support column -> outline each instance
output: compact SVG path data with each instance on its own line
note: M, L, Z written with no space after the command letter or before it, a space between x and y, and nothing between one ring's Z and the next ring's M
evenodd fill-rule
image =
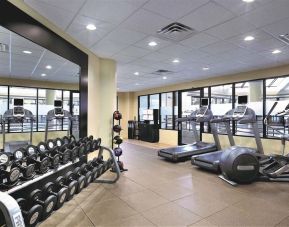
M249 101L252 102L258 102L262 100L262 83L259 82L261 81L251 81L253 82L249 82Z

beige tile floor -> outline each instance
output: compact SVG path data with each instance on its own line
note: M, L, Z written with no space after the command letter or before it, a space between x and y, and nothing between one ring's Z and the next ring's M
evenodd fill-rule
M244 185L233 187L220 180L216 175L201 171L197 168L192 166L189 161L178 163L171 163L163 160L156 155L156 149L150 148L148 143L141 147L141 142L128 141L122 145L124 153L121 159L129 171L122 173L121 179L115 184L109 185L92 183L72 200L66 203L63 208L55 212L39 226L79 226L83 227L88 226L289 226L289 184L259 182L249 185ZM153 144L153 148L166 146Z

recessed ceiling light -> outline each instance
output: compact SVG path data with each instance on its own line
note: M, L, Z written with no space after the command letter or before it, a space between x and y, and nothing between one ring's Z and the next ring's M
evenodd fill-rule
M22 53L28 54L32 54L32 52L28 50L25 50L21 52L24 52Z
M205 71L211 69L208 67L204 67L201 69Z
M162 79L166 80L168 78L165 76L163 76Z
M175 63L179 63L180 62L179 59L175 59L171 62Z
M138 85L137 86L141 84L137 83L134 85Z
M276 49L272 51L272 54L278 54L282 52L281 50L277 49Z
M242 0L243 2L250 3L256 1L254 0Z
M47 69L52 69L52 66L51 65L47 65L46 68Z
M139 74L139 72L134 72L134 75L138 76Z
M87 30L96 30L96 26L93 24L88 24L86 27Z
M251 36L246 36L244 39L244 41L251 41L255 39L255 37Z
M159 45L154 41L152 41L147 44L152 47Z
M44 77L47 75L44 73L42 73L41 76Z

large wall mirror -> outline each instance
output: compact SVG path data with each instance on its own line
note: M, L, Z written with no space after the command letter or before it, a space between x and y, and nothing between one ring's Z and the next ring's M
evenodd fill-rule
M24 107L32 112L36 119L33 126L33 144L44 139L43 136L45 130L47 110L54 108L54 99L62 101L64 109L71 112L76 118L72 133L78 137L84 137L87 133L88 71L88 55L42 24L24 12L8 1L0 1L0 73L0 116L3 116L6 110L13 108L13 100L19 98L24 98ZM6 140L12 139L16 140L27 133L27 127L17 128L13 124L9 124L0 132L5 132L5 136ZM48 129L60 136L67 128L65 121L60 121L58 126L54 126ZM4 144L0 136L0 143Z

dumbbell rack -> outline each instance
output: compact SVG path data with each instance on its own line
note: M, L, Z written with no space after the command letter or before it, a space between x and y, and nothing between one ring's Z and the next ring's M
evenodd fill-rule
M68 163L58 167L58 169L52 170L44 174L38 176L33 179L18 185L8 190L0 192L0 221L4 220L4 224L10 227L25 227L25 225L21 210L18 204L14 198L26 197L22 195L29 195L34 189L39 188L39 185L43 185L48 182L53 182L58 176L62 176L68 171L72 170L76 167L84 163L83 159L78 158L76 161ZM94 180L95 183L106 183L110 184L114 183L118 180L120 176L120 172L118 164L112 149L102 146L100 146L99 150L98 157L102 157L104 151L108 152L112 160L115 167L115 171L116 175L114 179L102 179L104 178ZM84 159L87 160L87 154Z
M117 120L114 119L114 114L112 117L113 120L112 125L112 149L114 149L114 146L113 139L115 135L120 135L121 132L114 132L113 127L115 124L116 122L120 127L121 123L121 119ZM120 170L121 172L126 171L128 171L128 169L120 168ZM118 163L120 162L119 157L118 155L117 159L117 163ZM117 144L117 147L120 147L120 144ZM113 170L112 170L113 172L115 171ZM119 165L118 166L119 168Z

